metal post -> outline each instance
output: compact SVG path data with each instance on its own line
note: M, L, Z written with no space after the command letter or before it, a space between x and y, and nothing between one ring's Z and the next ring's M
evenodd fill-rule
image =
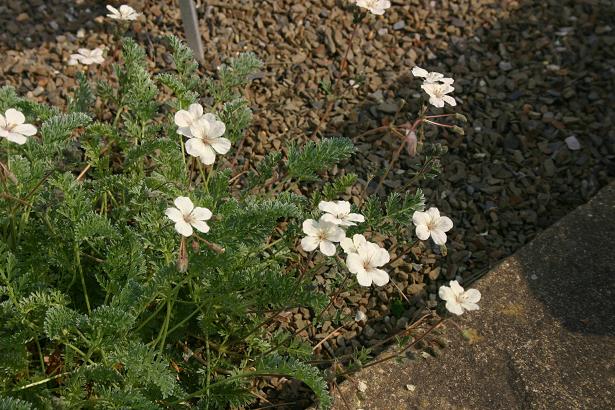
M186 39L189 46L192 49L196 59L202 64L204 63L204 52L201 35L199 29L198 19L194 0L179 0L180 10L182 20L185 32Z

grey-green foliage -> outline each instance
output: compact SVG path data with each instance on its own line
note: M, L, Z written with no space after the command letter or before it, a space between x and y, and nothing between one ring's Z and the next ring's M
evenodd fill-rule
M288 153L288 161L287 163L290 176L299 180L312 181L317 179L317 173L331 167L339 162L349 158L354 151L354 147L351 141L345 138L330 138L318 143L310 141L301 147L296 144L292 144L289 148Z
M239 56L230 60L229 64L224 64L218 68L218 80L207 80L207 89L216 102L224 102L231 101L240 96L238 88L247 85L251 76L255 74L262 67L262 63L254 53L244 53Z
M0 88L0 109L19 108L40 130L22 147L1 139L0 159L12 175L0 174L0 363L0 408L176 408L181 405L220 408L245 405L253 400L251 380L266 371L300 379L312 388L322 408L330 406L326 383L320 371L306 363L312 358L310 346L281 330L271 332L262 324L267 312L301 306L318 313L330 299L311 285L311 278L299 275L306 261L296 252L303 219L312 212L314 198L283 190L288 179L315 181L320 173L349 157L353 150L350 140L336 138L289 147L286 160L281 152L271 152L245 177L219 160L211 168L202 168L182 153L181 139L173 123L173 114L205 95L213 105L205 108L226 122L227 136L236 146L251 122L251 111L241 92L261 65L253 54L240 55L218 71L216 78L202 78L188 48L175 38L168 40L175 65L152 77L145 51L130 39L123 39L121 64L116 64L112 78L97 80L95 88L81 75L67 112L24 100L9 87ZM164 214L177 196L189 196L196 206L211 208L210 232L182 240ZM323 186L325 199L346 191L356 178L348 175ZM95 98L105 107L107 121L91 108ZM177 269L180 248L185 249L187 266L183 271ZM274 196L268 190L268 182L279 190ZM158 98L171 89L175 98Z
M10 397L4 397L0 396L0 410L32 410L32 404L28 402L18 399Z
M417 189L414 193L407 192L402 194L394 192L389 195L384 202L380 197L374 196L370 196L367 200L363 209L363 213L366 219L366 225L372 230L380 232L389 235L395 235L401 240L404 232L403 228L409 225L412 220L412 216L415 211L423 211L425 204L425 198L421 189Z

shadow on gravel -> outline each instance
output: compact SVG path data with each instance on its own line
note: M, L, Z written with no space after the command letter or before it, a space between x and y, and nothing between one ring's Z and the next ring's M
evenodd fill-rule
M471 32L467 29L462 37L450 36L447 47L430 57L416 47L416 65L454 77L458 106L445 112L459 111L468 117L464 137L438 129L426 129L426 141L445 144L450 151L442 159L443 174L438 178L414 183L409 189L424 188L428 206L437 206L443 214L451 216L456 224L450 236L447 280L460 274L469 281L528 242L538 233L590 198L615 176L615 95L611 91L615 86L615 3L609 0L493 1L486 7L508 17L493 21L484 21ZM371 172L378 181L400 143L400 139L390 135L375 135L359 139L355 137L368 130L391 122L402 101L406 102L397 117L396 124L412 121L419 108L420 81L408 75L411 67L405 67L395 83L383 92L371 93L369 101L349 116L353 120L334 124L328 129L329 134L342 134L354 139L360 150L350 167L366 181ZM406 190L405 184L422 165L422 156L411 159L405 151L384 184L387 192ZM476 25L476 9L450 23L458 28ZM579 148L566 140L571 137L579 143Z
M85 0L75 0L71 1L61 0L2 0L0 4L0 49L20 50L37 48L47 42L54 42L57 36L74 34L80 29L97 32L103 27L94 21L95 17L104 16L107 12L105 4L115 4L115 1Z

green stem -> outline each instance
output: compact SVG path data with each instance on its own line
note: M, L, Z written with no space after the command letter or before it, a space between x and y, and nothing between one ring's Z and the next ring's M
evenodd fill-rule
M91 364L95 364L92 360L88 358L88 355L78 348L67 342L63 343L68 347L73 350L77 353L88 362Z
M167 301L167 311L164 323L161 332L161 334L159 334L160 342L159 352L162 354L164 349L164 345L166 340L172 309L172 305L171 301ZM158 344L156 342L154 345Z
M179 328L183 325L198 313L202 311L202 306L200 306L192 312L185 318L169 330L168 330L167 334L172 334L175 330Z
M66 372L55 375L26 385L20 387L12 391L16 392L40 385L59 378L72 374L75 371L70 371L72 372Z
M122 105L118 110L118 112L117 112L113 122L112 125L113 128L116 129L118 123L122 113L124 109L124 108Z
M37 337L34 338L37 348L39 357L42 373L45 374L46 370L43 356L41 347Z
M80 260L80 251L79 246L76 242L74 247L75 255L75 262L79 273L82 286L88 314L91 314L91 308L84 276L83 271Z
M140 330L151 320L160 312L165 305L161 303L153 313L143 322L141 324L135 331L137 331L138 332Z

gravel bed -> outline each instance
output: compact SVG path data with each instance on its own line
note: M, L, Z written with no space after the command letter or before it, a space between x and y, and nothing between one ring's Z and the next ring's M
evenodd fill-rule
M460 276L469 283L599 190L615 176L615 5L609 0L392 0L393 6L382 18L371 17L360 27L349 55L348 72L342 77L344 94L336 104L324 135L343 135L353 139L360 149L343 170L357 173L363 183L386 168L399 141L388 135L356 138L365 131L391 122L396 114L399 122L410 120L417 111L420 82L408 75L414 64L455 77L456 110L468 116L464 137L437 129L427 133L429 140L447 145L449 150L442 160L443 174L439 179L420 182L429 203L455 221L446 258L428 244L419 244L403 254L392 254L391 277L409 299L402 302L396 287L366 290L355 287L339 295L332 306L348 319L344 328L321 344L324 356L343 355L360 346L373 344L416 320L426 305L431 305L439 283ZM238 168L257 161L273 147L277 149L289 141L309 139L325 106L319 83L334 76L352 29L352 15L343 9L343 0L231 0L198 2L206 50L204 72L212 72L228 57L244 51L253 51L266 63L262 72L247 91L255 113L254 124L246 138L238 162ZM75 68L66 66L69 54L80 48L114 44L109 24L103 21L105 2L86 0L7 0L0 4L0 51L0 80L36 100L64 105L74 82ZM160 68L168 65L169 57L159 38L166 34L182 35L178 8L172 0L126 1L146 16L134 25L134 33ZM419 165L404 153L384 184L386 192L405 186ZM311 318L308 309L298 308L290 311L287 326L299 330ZM303 334L319 342L338 326L330 320L321 329L308 328ZM320 287L334 286L333 278L326 271L315 278ZM368 314L368 323L351 320L358 308ZM362 195L360 186L347 194L355 203ZM112 58L93 71L111 71ZM106 55L117 56L117 50L107 48Z

